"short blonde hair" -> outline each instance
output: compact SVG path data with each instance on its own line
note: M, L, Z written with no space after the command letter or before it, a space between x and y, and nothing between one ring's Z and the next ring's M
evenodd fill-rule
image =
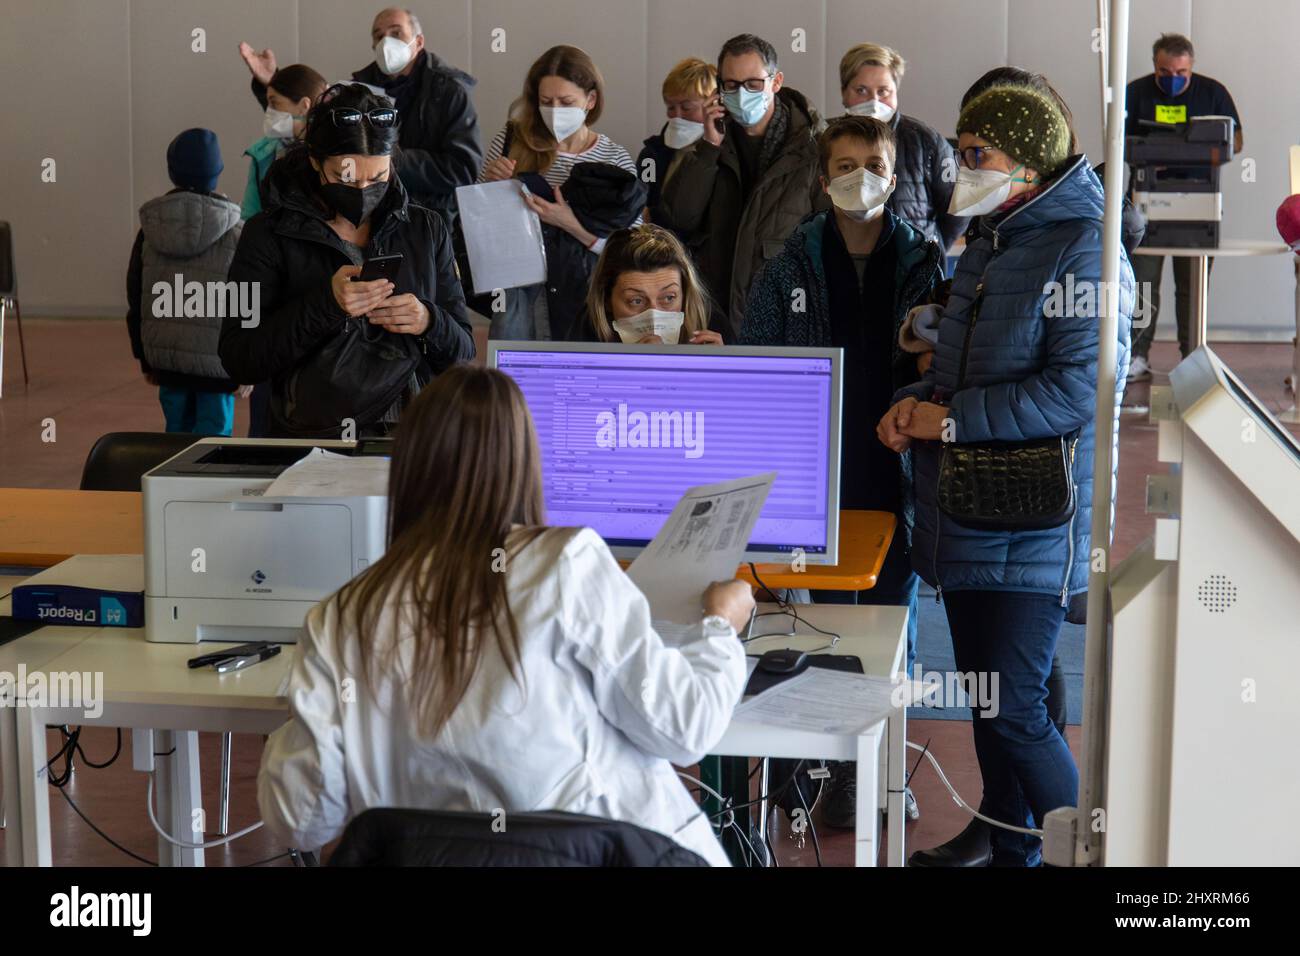
M667 75L662 86L663 99L675 98L707 100L717 92L717 68L713 65L696 57L689 57L677 63Z
M899 53L891 48L873 43L860 43L849 49L842 58L839 67L841 90L846 89L857 74L866 66L881 66L889 69L896 85L901 82L905 69L905 61Z

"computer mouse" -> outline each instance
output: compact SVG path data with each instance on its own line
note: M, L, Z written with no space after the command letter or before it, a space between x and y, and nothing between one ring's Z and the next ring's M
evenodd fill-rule
M760 657L757 665L758 669L771 674L784 675L793 674L805 668L808 663L808 655L804 652L791 648L766 651Z

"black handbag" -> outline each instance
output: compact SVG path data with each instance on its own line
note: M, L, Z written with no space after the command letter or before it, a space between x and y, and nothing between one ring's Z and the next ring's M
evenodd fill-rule
M1077 506L1072 467L1079 434L1077 430L1070 434L1017 442L995 441L969 443L943 442L940 460L937 495L939 510L957 524L967 528L995 531L1036 530L1057 527L1071 519ZM956 390L963 389L969 352L983 297L983 282L978 285L964 342Z
M272 423L279 433L302 438L338 437L349 419L359 428L378 423L411 382L421 358L421 349L414 336L390 332L361 319L347 319L342 330L287 375L281 387L273 390L270 408Z

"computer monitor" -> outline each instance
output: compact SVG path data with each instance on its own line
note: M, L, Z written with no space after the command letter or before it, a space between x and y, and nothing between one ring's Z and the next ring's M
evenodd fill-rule
M508 374L518 383L530 408L540 442L547 517L549 524L590 526L600 533L617 557L633 557L650 542L687 488L769 472L778 475L745 551L745 561L788 563L800 554L807 563L835 564L838 557L842 350L834 349L491 341L487 364Z

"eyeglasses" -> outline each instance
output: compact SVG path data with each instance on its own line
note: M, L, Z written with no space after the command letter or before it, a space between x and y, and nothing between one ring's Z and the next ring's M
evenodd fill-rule
M963 166L970 169L979 169L983 155L988 152L1003 152L995 147L987 146L982 147L976 146L971 146L960 151L960 159Z
M397 125L398 111L394 108L377 108L364 112L354 108L345 108L339 107L328 110L333 126L344 128L353 127L367 121L372 128L391 128ZM359 84L337 83L330 87L322 93L316 102L321 105L328 104L347 88Z
M768 81L775 75L769 72L762 78L753 78L742 81L729 80L721 81L720 88L725 93L734 93L743 85L746 90L753 93L762 92L766 87Z
M329 111L333 124L337 127L353 127L358 125L364 120L373 128L391 128L397 125L398 110L391 108L378 108L365 112L352 108L336 108Z

